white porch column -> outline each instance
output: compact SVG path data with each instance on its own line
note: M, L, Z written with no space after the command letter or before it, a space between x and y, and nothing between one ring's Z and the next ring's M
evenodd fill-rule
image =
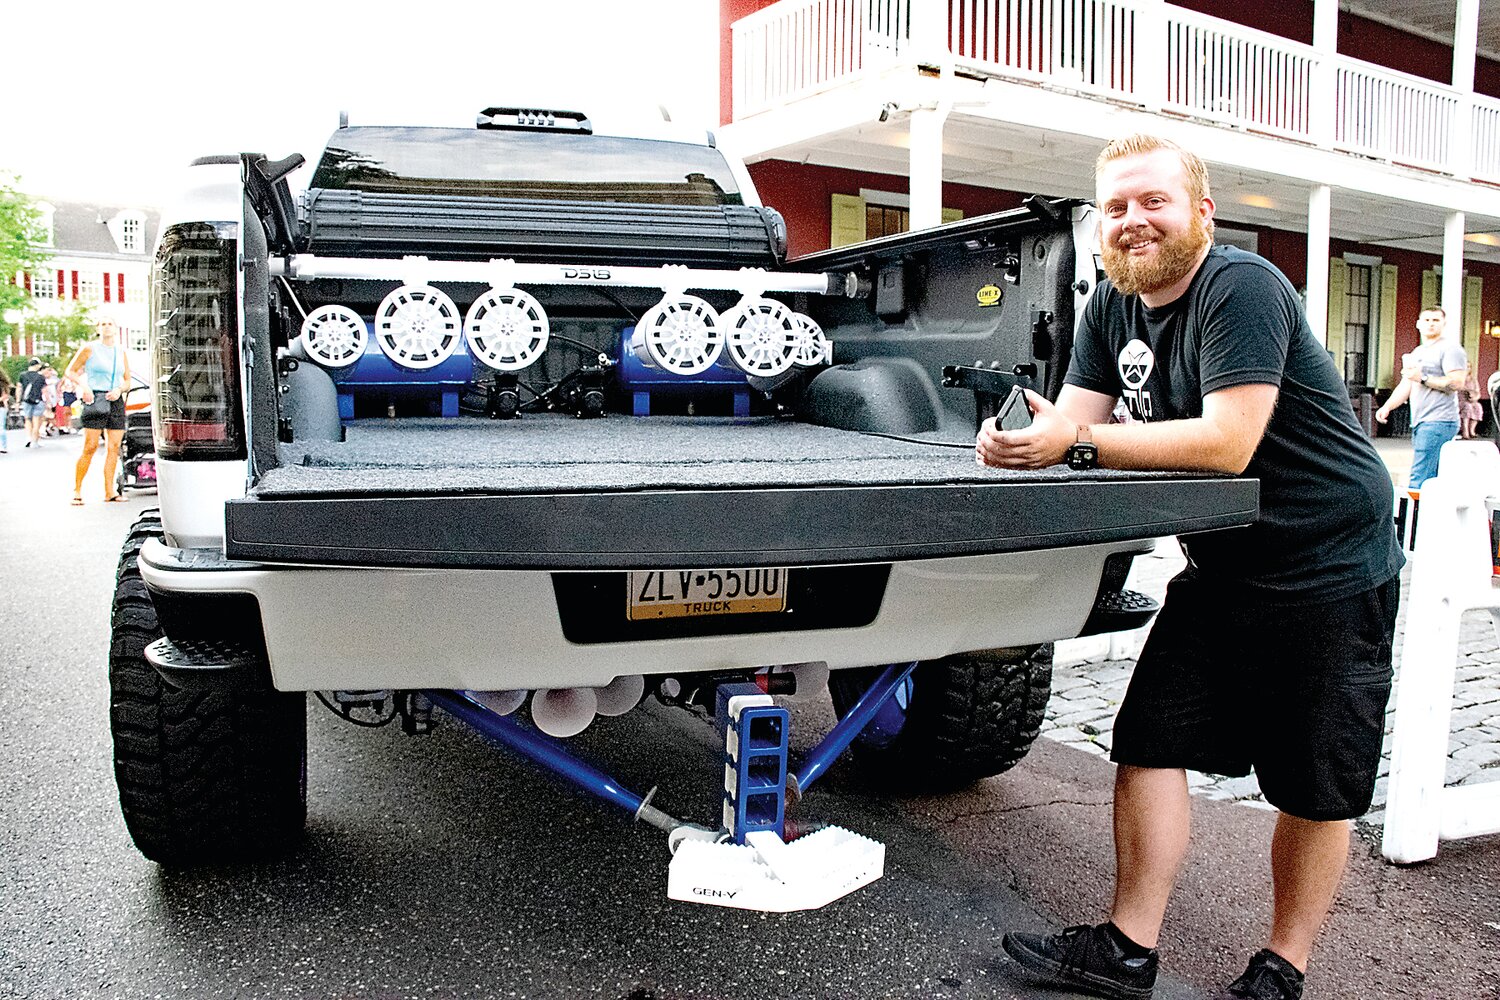
M908 51L912 59L920 65L940 67L951 60L948 45L948 15L947 4L941 0L908 0L909 36Z
M1134 64L1135 96L1148 111L1159 112L1165 103L1168 90L1168 38L1167 13L1165 0L1135 0L1135 60Z
M1446 217L1444 233L1442 275L1440 304L1446 313L1449 333L1456 337L1461 329L1463 313L1463 262L1465 214L1461 212L1453 212Z
M1451 170L1457 176L1467 178L1473 175L1473 140L1474 124L1473 103L1477 40L1479 0L1457 0L1452 77L1452 85L1460 94L1455 109L1450 156Z
M1480 0L1457 0L1457 4L1452 77L1452 84L1456 89L1470 91L1474 89L1478 23Z
M1306 287L1306 308L1309 325L1319 343L1326 346L1328 314L1330 237L1331 231L1331 188L1325 184L1312 189L1309 197Z
M935 108L919 108L911 112L909 124L909 192L910 196L909 217L912 232L941 225L943 162L942 144L944 123L949 111L945 105Z
M1313 46L1317 54L1317 62L1312 74L1312 85L1309 97L1309 127L1312 140L1320 145L1330 145L1334 137L1334 117L1336 106L1336 69L1334 63L1337 51L1338 0L1314 0L1314 25Z

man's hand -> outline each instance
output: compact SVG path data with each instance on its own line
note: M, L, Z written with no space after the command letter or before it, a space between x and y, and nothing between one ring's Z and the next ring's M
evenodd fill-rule
M1377 422L1384 425L1388 420L1389 414L1386 408L1382 406L1375 411L1374 416Z
M993 419L985 420L976 438L976 460L978 464L1011 469L1040 469L1060 463L1068 449L1077 439L1077 423L1060 413L1045 397L1026 389L1026 398L1032 413L1032 424L1025 429L1010 431L997 430Z

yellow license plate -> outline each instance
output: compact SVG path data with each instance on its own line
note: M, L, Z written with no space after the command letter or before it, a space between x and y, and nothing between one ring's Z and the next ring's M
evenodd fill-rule
M648 571L630 572L628 578L627 615L630 620L640 620L785 611L788 570L781 568L719 568L709 569Z

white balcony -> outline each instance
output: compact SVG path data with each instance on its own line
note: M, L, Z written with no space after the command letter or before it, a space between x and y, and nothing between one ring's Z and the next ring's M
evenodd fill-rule
M892 72L949 67L959 75L1014 81L1206 122L1454 177L1500 184L1500 101L1466 92L1152 0L783 0L733 24L733 109L736 124L811 97Z
M1500 101L1333 53L1327 17L1337 0L1316 0L1324 18L1318 48L1151 0L782 0L731 25L733 119L720 134L747 161L775 159L909 176L912 205L927 204L924 226L935 221L941 181L1053 195L1093 196L1093 158L1105 140L1146 130L1175 139L1210 162L1220 220L1298 232L1330 226L1332 237L1367 243L1500 263ZM1332 189L1331 204L1316 194Z

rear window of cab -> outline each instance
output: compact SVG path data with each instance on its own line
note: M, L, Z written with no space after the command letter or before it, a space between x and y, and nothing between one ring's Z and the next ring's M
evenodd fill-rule
M308 187L380 193L502 197L515 199L684 205L738 205L744 202L724 157L714 148L685 143L572 133L397 127L349 127L332 135Z

